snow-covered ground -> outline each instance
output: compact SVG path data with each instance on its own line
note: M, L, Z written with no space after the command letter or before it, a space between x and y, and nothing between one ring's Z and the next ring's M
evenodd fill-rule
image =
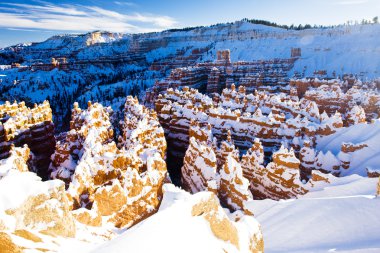
M264 238L265 252L269 253L286 252L380 252L380 222L379 218L380 198L375 197L377 178L367 178L356 175L341 178L330 177L331 183L319 183L306 195L297 199L276 201L272 200L254 200L251 204L252 209L255 213L255 217L260 223ZM206 221L201 217L192 217L190 208L206 194L191 195L178 189L171 189L170 193L166 194L159 212L146 220L127 230L114 239L101 245L93 251L97 253L112 252L222 252L222 249L233 249L229 244L214 237Z
M318 140L317 150L320 150L324 152L331 151L334 155L339 156L339 151L340 153L342 143L347 142L355 144L365 144L368 146L360 150L352 153L350 159L351 161L350 170L342 170L342 175L357 174L364 176L368 175L366 169L379 170L380 166L380 120L376 120L373 124L360 123L347 128L338 129L336 133L324 137Z
M379 216L380 198L375 198L377 178L366 178L355 175L346 177L335 179L330 185L326 184L319 185L309 193L297 199L277 201L269 200L255 200L252 205L256 217L262 227L266 253L284 252L380 252L380 221Z

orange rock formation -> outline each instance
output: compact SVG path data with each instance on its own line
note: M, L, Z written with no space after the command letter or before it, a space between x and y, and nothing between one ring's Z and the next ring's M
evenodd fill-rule
M10 104L7 100L6 104L0 105L0 159L7 158L10 154L11 145L18 147L20 147L27 144L33 154L33 159L30 161L34 171L40 176L46 180L48 177L48 169L50 162L50 157L54 150L55 143L54 132L54 125L52 121L52 111L50 107L49 102L45 101L40 105L36 105L31 109L26 106L24 102Z
M134 224L154 213L158 208L162 194L161 187L167 176L166 165L164 160L166 149L166 143L163 131L159 124L155 113L138 104L137 100L131 97L127 97L124 112L123 134L120 138L120 149L113 141L113 130L109 119L112 112L110 108L105 108L97 103L93 104L89 103L87 110L81 110L75 103L70 124L71 130L67 133L65 141L57 143L56 152L53 156L53 162L51 168L53 178L59 178L65 181L68 187L68 193L73 202L73 209L78 211L74 212L79 221L91 224L100 225L101 217L107 216L107 221L112 223L119 227L129 226Z
M218 195L221 202L231 210L241 210L248 214L252 214L245 206L245 202L253 198L248 188L249 184L247 179L243 175L243 171L238 161L238 153L233 145L227 141L222 142L220 149L216 145L211 132L211 127L203 128L199 127L195 122L190 129L190 144L184 159L184 164L181 170L182 182L185 189L193 193L209 190Z

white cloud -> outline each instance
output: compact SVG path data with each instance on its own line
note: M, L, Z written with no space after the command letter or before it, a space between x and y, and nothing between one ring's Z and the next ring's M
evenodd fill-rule
M117 1L114 1L115 4L123 6L136 7L137 5L136 3L132 2Z
M172 17L149 14L139 14L141 13L126 14L111 10L106 9L96 6L72 5L57 5L43 2L39 2L37 5L27 4L3 3L0 7L0 27L18 29L39 29L46 30L79 31L106 30L116 32L138 32L155 31L173 27L177 22ZM121 2L125 4L130 2Z

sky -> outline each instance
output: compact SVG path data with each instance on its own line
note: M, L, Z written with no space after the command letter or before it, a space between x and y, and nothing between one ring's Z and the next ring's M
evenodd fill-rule
M84 33L97 30L131 33L136 33L166 30L166 29L215 24L240 20L244 18L255 19L261 19L288 25L294 24L329 25L342 24L346 22L365 19L370 20L376 16L380 16L380 0L130 0L53 0L3 0L0 4L0 48L23 42L36 42L45 40L54 35L72 33Z

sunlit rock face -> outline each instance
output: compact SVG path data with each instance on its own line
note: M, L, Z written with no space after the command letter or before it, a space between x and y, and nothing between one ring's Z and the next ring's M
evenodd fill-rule
M285 199L295 197L299 195L305 194L307 191L300 180L300 169L299 171L300 162L295 156L293 150L288 150L287 148L281 147L278 151L273 154L273 161L266 166L266 170L263 176L269 179L263 182L264 186L267 182L271 182L265 188L264 192L258 191L257 195L263 194L267 198L281 199Z
M113 240L101 246L93 252L97 253L106 252L116 252L121 250L129 252L177 252L179 247L183 252L252 252L259 253L264 252L264 243L265 239L262 234L261 227L254 216L246 215L240 211L230 212L227 208L222 208L217 197L214 193L208 191L204 191L192 194L171 184L165 184L163 187L163 199L158 212L138 225L125 231ZM141 236L144 238L150 238L149 243L142 243ZM165 231L157 234L157 230L161 231L162 228L162 223ZM188 242L190 237L192 243ZM185 244L187 248L182 248Z
M233 153L229 153L223 166L219 173L220 173L219 193L219 197L222 203L226 206L231 210L241 210L248 214L252 215L251 211L246 208L246 202L252 199L252 195L249 189L249 182L243 175L243 171L239 162L234 158Z
M202 191L210 191L215 193L219 198L223 205L234 211L239 210L243 211L248 214L250 213L245 206L245 202L251 200L252 196L249 190L249 184L247 179L243 175L243 171L239 163L238 153L231 141L230 136L227 141L222 142L220 148L217 147L216 142L212 135L210 125L203 129L193 122L190 131L190 144L184 159L184 164L181 170L182 183L184 188L188 191L194 193Z
M2 107L7 107L6 122L1 126L3 146L9 147L0 163L0 226L3 249L9 252L17 252L26 249L30 250L57 251L67 239L89 244L88 239L100 242L112 238L118 228L130 227L157 212L162 199L162 184L169 181L165 164L166 144L164 132L159 123L155 112L150 110L139 104L136 98L127 97L123 111L124 120L120 122L122 133L118 145L114 142L114 131L110 121L112 110L97 103L88 102L88 108L82 110L74 103L70 125L70 131L59 136L49 169L51 180L43 181L33 171L36 165L35 155L26 144L21 147L15 147L21 143L13 141L22 133L25 137L27 130L34 138L33 126L52 118L51 114L45 115L45 112L51 112L48 102L34 109L23 108L23 103L11 105L7 103ZM13 118L25 119L27 123L13 122Z
M20 147L27 144L33 154L31 161L32 170L44 179L48 179L48 169L50 162L50 157L54 150L55 143L54 132L54 125L52 121L52 111L50 107L49 102L45 101L39 105L34 105L34 108L27 107L24 102L17 103L15 102L11 104L7 100L6 104L0 105L0 159L7 158L10 154L10 149L11 145L18 147Z
M114 133L110 120L112 110L97 103L88 105L88 109L82 111L75 103L70 124L71 128L63 142L58 142L51 167L52 177L61 179L66 182L68 194L72 201L72 206L79 221L90 224L101 225L101 217L106 217L105 221L113 224L118 227L130 226L142 220L155 212L159 205L162 194L161 187L167 176L165 159L166 143L163 130L159 124L155 113L140 105L137 100L131 97L127 97L124 109L123 135L119 137L119 148L114 141Z
M214 236L219 239L226 242L230 242L234 247L240 251L249 252L264 252L264 242L260 226L252 216L248 215L244 215L241 211L237 211L231 215L233 217L229 218L225 213L225 212L220 205L216 196L209 192L197 193L203 195L201 200L200 199L193 204L191 212L192 216L201 216L207 221ZM241 243L244 236L249 243L245 244Z
M42 233L53 236L74 237L76 233L76 228L73 216L70 211L71 207L69 199L66 194L64 183L59 180L53 180L42 182L40 177L28 170L27 162L31 158L29 148L26 146L22 148L11 148L9 157L0 161L0 197L2 205L0 210L1 214L0 223L1 230L6 231L11 234L16 234L26 230L34 231L36 233Z
M217 160L216 155L212 146L212 135L210 129L204 129L194 126L190 128L190 143L184 158L184 164L181 170L182 184L183 188L190 192L195 193L201 191L209 190L217 193Z
M244 176L249 180L250 185L250 189L254 198L259 199L271 198L272 199L284 199L293 198L305 194L307 191L304 185L301 181L300 166L300 161L296 158L293 150L282 147L277 151L273 153L271 162L265 166L263 164L263 159L264 155L262 146L260 140L257 138L251 148L242 156L241 163L244 172Z

